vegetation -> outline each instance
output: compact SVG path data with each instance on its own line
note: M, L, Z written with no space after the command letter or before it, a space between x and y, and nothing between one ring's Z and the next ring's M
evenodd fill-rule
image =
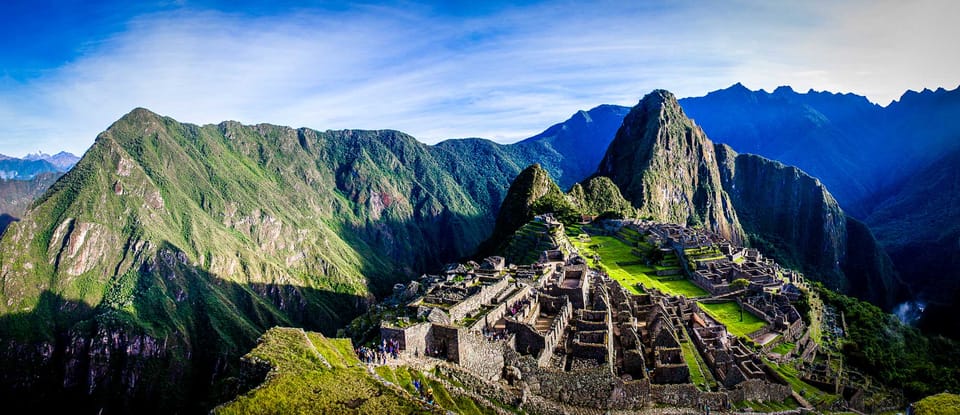
M919 415L955 415L960 414L960 395L948 393L941 393L935 395L929 396L914 404L914 414Z
M370 376L365 368L357 365L357 360L351 348L344 349L350 340L331 340L313 332L309 334L297 329L275 328L264 334L257 348L243 358L250 362L263 362L273 368L263 384L229 403L215 409L213 413L222 414L327 413L413 413L430 412L429 408L402 392L388 387Z
M786 380L794 391L795 391L810 403L818 407L828 407L841 398L839 395L829 394L801 380L797 370L793 363L778 364L765 359L766 364L772 368Z
M771 352L776 353L782 355L786 355L796 347L796 344L792 342L782 342L776 346L771 349Z
M895 316L885 313L874 305L816 286L824 302L835 307L844 317L847 330L841 349L848 363L865 370L888 385L902 385L908 398L915 399L938 392L960 390L960 349L957 342L940 336L925 337L919 330L901 323Z
M740 337L749 338L749 334L754 332L766 326L766 322L749 312L745 310L736 302L730 301L726 302L709 304L703 303L698 303L699 307L716 320L725 325L730 333Z
M596 176L589 179L583 184L578 183L571 188L569 195L579 212L586 215L596 216L601 219L610 218L627 218L636 216L636 211L633 207L622 195L619 188L608 178L603 176Z
M690 370L691 380L699 389L707 391L715 389L717 385L715 380L709 367L703 359L696 347L690 339L686 329L681 327L685 341L680 342L685 362Z
M659 278L655 276L656 268L651 265L645 265L640 257L633 254L634 248L613 236L591 236L589 243L581 242L577 239L572 240L574 246L578 248L584 257L589 258L599 254L601 261L594 264L602 269L615 280L632 292L639 293L636 285L640 283L647 287L656 288L669 295L683 295L691 298L707 295L707 292L687 279L669 278Z

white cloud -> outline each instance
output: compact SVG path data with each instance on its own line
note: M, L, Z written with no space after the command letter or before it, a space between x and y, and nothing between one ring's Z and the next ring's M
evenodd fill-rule
M403 130L427 142L456 137L484 137L509 142L532 135L578 110L605 103L631 105L653 88L667 88L681 96L699 95L741 81L749 87L771 89L779 85L860 93L884 105L909 88L956 86L960 58L946 47L959 34L947 20L959 11L954 4L881 2L783 4L751 1L722 4L625 5L613 2L590 7L578 2L507 9L494 15L457 20L415 7L359 7L340 12L314 12L258 18L212 12L196 13L176 12L143 16L131 22L126 32L90 47L76 60L21 85L0 80L0 152L19 154L40 149L83 151L100 131L133 107L142 106L185 122L210 123L230 119L326 129L357 128Z

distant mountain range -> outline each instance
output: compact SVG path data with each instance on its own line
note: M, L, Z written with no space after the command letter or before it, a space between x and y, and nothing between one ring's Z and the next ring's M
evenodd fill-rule
M29 180L39 174L46 173L63 173L67 171L71 168L79 161L79 157L67 152L61 152L51 155L42 153L30 154L22 158L12 157L0 154L0 179L6 179Z
M0 235L12 221L16 221L26 210L33 201L37 198L65 172L72 168L80 158L68 152L60 152L54 155L41 153L30 154L21 159L0 154Z

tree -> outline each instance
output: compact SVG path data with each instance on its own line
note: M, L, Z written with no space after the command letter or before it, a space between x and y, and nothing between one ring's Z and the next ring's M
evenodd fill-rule
M739 290L742 292L738 295L741 301L740 308L740 321L743 322L743 307L742 303L745 296L745 292L746 288L750 286L750 281L746 279L742 278L738 278L730 283L730 287L735 290Z

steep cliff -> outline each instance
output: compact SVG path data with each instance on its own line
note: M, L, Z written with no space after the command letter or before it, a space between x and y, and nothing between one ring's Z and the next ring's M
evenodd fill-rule
M868 228L858 221L845 215L833 197L817 179L792 166L751 154L738 154L728 146L720 144L715 146L724 188L729 195L751 244L761 249L782 263L803 271L826 283L829 287L863 298L884 306L892 305L898 288L896 275L889 258L877 244Z
M644 97L628 114L600 164L597 174L609 177L621 190L626 198L636 206L641 216L647 216L664 221L693 225L702 225L728 239L739 242L744 240L744 234L728 196L723 190L712 144L700 128L685 116L675 97L669 91L657 90Z

